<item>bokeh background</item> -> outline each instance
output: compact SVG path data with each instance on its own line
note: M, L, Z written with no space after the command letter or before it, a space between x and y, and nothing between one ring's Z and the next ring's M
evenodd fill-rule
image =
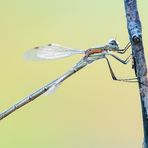
M143 132L141 112L141 108L137 84L130 83L116 82L112 80L105 60L101 60L88 66L64 82L58 90L50 96L41 96L36 100L20 109L0 122L0 147L5 148L62 148L140 148L143 140ZM24 97L62 74L75 64L83 56L79 55L73 57L55 61L44 61L40 62L26 61L23 59L23 55L26 50L33 47L50 43L56 43L75 48L86 49L95 45L106 44L110 38L116 38L121 46L119 47L124 47L128 41L128 37L124 7L123 1L115 0L110 1L92 0L25 0L1 1L0 6L0 66L1 70L0 77L0 112ZM138 1L138 6L143 28L143 35L146 58L148 58L148 27L147 12L148 1ZM114 71L119 78L129 78L134 77L134 73L131 67L131 63L127 65L123 65L112 58L110 58ZM123 60L130 54L130 50L124 55L119 55Z

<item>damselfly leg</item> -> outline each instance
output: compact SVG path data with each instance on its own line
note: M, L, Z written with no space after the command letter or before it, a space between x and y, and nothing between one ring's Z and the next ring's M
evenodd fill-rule
M139 82L137 81L132 81L138 79L136 78L132 78L122 79L118 79L115 75L113 71L110 63L107 57L104 58L108 61L107 62L109 69L110 72L113 80L119 81L130 82ZM124 64L127 64L128 62L128 60L127 60L129 57L125 60L122 60L116 57L116 56L112 56L114 57L120 62Z
M130 41L125 47L124 49L120 49L116 52L118 53L123 54L127 51L127 48L128 50L131 45Z

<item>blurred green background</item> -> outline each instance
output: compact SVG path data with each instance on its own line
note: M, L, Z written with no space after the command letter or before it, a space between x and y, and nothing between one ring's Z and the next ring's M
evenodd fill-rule
M73 76L63 83L59 89L55 93L50 96L42 96L19 110L0 122L0 147L3 148L60 148L140 148L143 140L143 132L141 112L141 108L137 84L130 83L116 82L112 80L105 60L93 63ZM69 47L84 49L101 44L106 44L110 38L117 38L121 48L128 43L128 37L126 25L126 21L123 1L115 0L110 1L92 0L25 0L1 1L0 8L0 65L1 69L0 84L0 112L24 97L62 74L75 64L82 57L80 55L60 60L54 61L33 62L24 60L23 55L26 50L33 47L50 43L57 43ZM146 40L148 37L148 27L147 12L148 1L138 1L138 6L143 28L143 35L146 58L148 58L148 43ZM123 65L110 58L114 71L119 78L129 78L134 77L134 73L131 68L131 64ZM123 55L119 55L124 60L130 53L130 51Z

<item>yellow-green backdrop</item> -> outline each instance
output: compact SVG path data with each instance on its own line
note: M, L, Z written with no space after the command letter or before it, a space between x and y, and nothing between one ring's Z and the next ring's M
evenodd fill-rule
M143 132L141 112L141 108L137 84L130 83L116 82L112 80L105 59L94 63L76 74L64 82L60 88L55 93L50 96L42 96L19 110L0 122L0 147L3 148L92 148L137 148L141 147L143 136ZM51 43L58 43L66 46L75 48L86 49L92 46L102 44L106 44L110 38L116 38L121 46L119 47L124 47L128 41L128 37L124 7L123 1L115 0L110 1L92 0L25 0L1 1L0 2L0 95L0 111L2 111L25 96L64 73L80 59L82 55L55 61L32 62L23 60L23 55L26 50L35 46ZM148 1L138 1L138 6L143 28L143 35L146 58L148 58L148 45L147 41L148 35L148 22L147 18L148 10L147 11ZM110 58L115 73L120 78L134 77L134 73L131 68L131 64L123 65ZM124 55L119 56L124 59L131 53L128 52Z

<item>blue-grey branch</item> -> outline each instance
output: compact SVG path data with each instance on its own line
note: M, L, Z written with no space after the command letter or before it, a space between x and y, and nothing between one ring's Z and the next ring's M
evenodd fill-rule
M126 16L127 20L127 25L130 41L131 41L133 58L134 64L133 68L135 69L135 73L138 79L139 84L139 88L141 100L142 112L143 119L144 133L144 148L148 148L148 84L147 69L144 52L144 49L142 39L142 29L140 20L137 7L137 1L135 0L124 0Z

